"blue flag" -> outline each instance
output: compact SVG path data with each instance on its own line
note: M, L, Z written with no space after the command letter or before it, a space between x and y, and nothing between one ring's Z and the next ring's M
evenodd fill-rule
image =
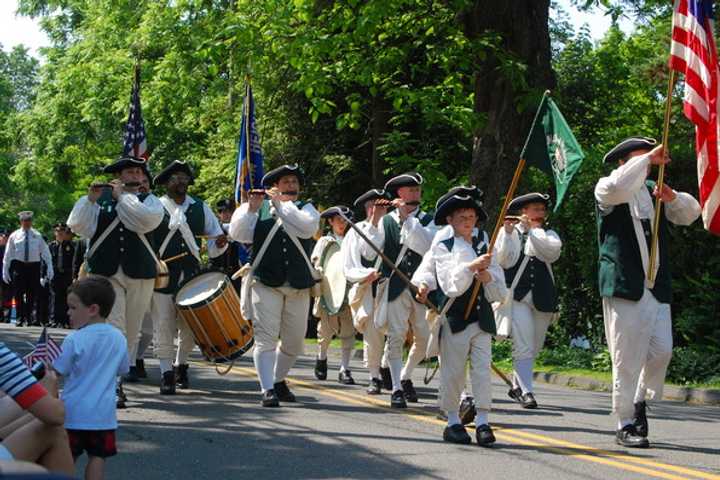
M238 151L236 168L235 197L236 203L240 202L242 190L262 189L262 178L264 174L262 150L260 144L260 138L257 129L254 112L254 105L251 88L248 82L246 89L246 93L243 105L243 111L240 136L238 144Z

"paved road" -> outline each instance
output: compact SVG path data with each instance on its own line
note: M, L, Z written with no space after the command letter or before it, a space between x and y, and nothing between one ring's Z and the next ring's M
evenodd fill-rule
M108 479L208 479L243 478L261 479L408 478L481 478L534 479L687 478L720 479L720 408L665 402L650 411L652 449L638 452L621 448L613 444L613 420L609 413L610 397L605 393L578 391L562 387L539 385L536 394L542 408L527 412L507 398L505 386L496 378L493 385L494 407L491 418L499 442L491 449L442 443L443 422L435 418L435 383L418 389L422 398L417 407L402 411L388 409L389 396L367 397L363 386L345 387L333 381L316 382L312 375L312 361L308 355L292 372L292 386L300 402L277 409L261 409L250 358L243 358L229 375L220 378L211 367L198 360L191 368L192 389L173 397L160 397L157 385L159 374L157 363L149 359L149 381L127 387L130 408L120 411L119 454L108 463ZM26 341L35 341L40 330L1 326L0 338L19 349L28 349ZM364 382L366 375L356 359L355 378ZM416 385L421 385L421 371L417 371Z

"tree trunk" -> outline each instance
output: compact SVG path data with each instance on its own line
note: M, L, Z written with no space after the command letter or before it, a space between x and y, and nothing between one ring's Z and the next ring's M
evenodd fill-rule
M517 99L535 90L539 95L546 89L553 88L555 80L550 61L551 57L548 23L549 0L519 0L507 1L477 0L471 9L461 16L466 35L470 38L476 38L490 31L501 35L501 49L527 66L525 74L526 85L513 84L499 68L500 60L492 53L477 60L479 67L475 74L475 111L486 119L483 126L475 133L473 146L471 180L485 192L485 203L491 216L496 216L516 166L535 111L534 105L518 113Z

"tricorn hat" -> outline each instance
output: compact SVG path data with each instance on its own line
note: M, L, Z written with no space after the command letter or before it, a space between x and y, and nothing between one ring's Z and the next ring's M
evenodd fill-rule
M281 178L288 175L295 175L300 183L304 183L304 175L301 168L297 164L293 165L287 165L287 164L269 171L262 177L262 186L269 187L276 183Z
M636 136L638 137L630 137L625 139L610 150L603 158L603 163L614 163L624 158L629 154L637 150L650 150L657 145L657 141L653 138Z
M421 186L424 182L423 176L416 172L407 172L394 177L387 181L384 187L385 191L392 197L397 197L397 192L399 188L404 187Z
M159 173L155 176L154 180L155 184L161 185L166 183L173 174L177 172L183 172L187 174L190 178L190 185L194 184L194 174L190 166L185 162L178 160L174 160Z
M465 208L470 208L475 210L478 216L478 221L485 221L487 218L487 214L483 208L481 201L469 195L459 195L455 195L447 196L442 203L439 204L434 216L434 223L439 226L440 225L447 225L447 217L457 210Z

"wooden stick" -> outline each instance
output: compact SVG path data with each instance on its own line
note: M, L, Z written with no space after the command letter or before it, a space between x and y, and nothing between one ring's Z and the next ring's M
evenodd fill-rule
M510 186L506 195L491 238L488 248L488 253L492 253L497 238L505 220L505 216L518 184L520 177L525 165L525 159L521 158L517 166L512 180ZM471 300L467 305L464 314L464 318L467 320L471 314L472 308L479 293L482 283L478 278L474 282L473 290L470 298Z
M393 271L402 281L406 283L408 287L414 295L417 295L418 289L413 283L412 285L410 278L395 266L395 262L385 255L380 248L371 241L364 233L361 229L357 226L341 212L338 213L372 249L380 256L384 263L390 267ZM424 304L434 312L434 313L439 314L438 308L430 300L426 298Z
M661 194L664 184L665 163L659 166L658 179L656 186L658 193L655 203L655 216L653 226L653 233L651 243L650 255L647 278L651 285L655 283L655 265L657 253L661 208ZM672 93L674 88L676 71L671 69L669 79L665 110L664 125L662 141L662 155L665 156L668 149L668 142L671 111Z
M183 252L183 253L161 260L163 261L167 264L180 259L188 255L188 252Z

